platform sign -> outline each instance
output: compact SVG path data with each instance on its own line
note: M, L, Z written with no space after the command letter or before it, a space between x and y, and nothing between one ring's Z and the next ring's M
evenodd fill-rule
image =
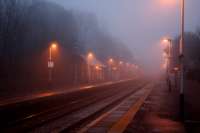
M54 66L54 62L52 61L48 61L48 68L53 68Z

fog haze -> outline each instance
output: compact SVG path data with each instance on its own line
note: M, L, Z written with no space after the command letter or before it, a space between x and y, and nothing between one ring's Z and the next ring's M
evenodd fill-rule
M179 28L180 16L180 7L179 0L131 0L69 0L49 0L55 2L63 6L69 10L80 11L92 13L96 15L100 26L110 32L111 35L121 40L132 50L134 55L137 60L143 64L148 65L148 68L158 69L162 61L162 48L160 45L160 39L165 36L173 37L178 35L180 30ZM200 15L198 12L198 5L200 5L200 0L191 0L186 2L186 31L195 31L200 21Z

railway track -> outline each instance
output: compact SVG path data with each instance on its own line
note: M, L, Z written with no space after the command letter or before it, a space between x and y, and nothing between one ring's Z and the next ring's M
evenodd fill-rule
M37 132L47 132L56 131L60 132L73 131L77 126L82 124L96 117L102 113L117 105L117 104L130 95L147 84L146 82L130 81L134 83L127 82L129 83L123 83L119 85L112 85L101 91L100 92L101 88L94 93L88 93L91 94L92 95L85 94L81 95L80 99L73 100L66 102L66 104L61 105L41 111L37 113L33 113L5 124L3 129L2 132ZM78 114L83 116L78 118L72 118ZM123 88L126 91L122 91Z

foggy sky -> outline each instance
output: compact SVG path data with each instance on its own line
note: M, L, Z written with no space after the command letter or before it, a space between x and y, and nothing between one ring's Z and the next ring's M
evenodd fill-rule
M162 48L159 43L161 38L165 36L173 37L179 34L180 28L180 5L179 0L49 0L58 3L65 7L66 9L70 9L93 13L97 16L99 23L102 28L106 28L114 37L116 37L125 43L133 52L133 53L138 60L145 64L148 64L148 66L156 69L159 67L162 60ZM200 4L200 0L186 0L186 31L194 31L200 24L200 9L198 9Z

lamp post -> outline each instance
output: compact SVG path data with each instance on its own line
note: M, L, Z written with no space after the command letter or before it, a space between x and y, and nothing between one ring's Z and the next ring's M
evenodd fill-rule
M90 67L92 59L94 58L94 56L92 52L89 52L87 55L87 62L88 76L88 83L90 83L91 79L91 67Z
M95 66L96 74L95 73L96 77L96 81L99 82L97 81L102 80L101 75L101 67L98 65Z
M167 62L166 66L167 64L166 68L167 66L166 70L166 74L167 78L166 76L167 83L169 90L170 93L171 91L171 84L170 75L170 71L172 60L172 39L166 38L162 40L164 41L162 42L167 43L167 56L166 57L167 61L166 64Z
M175 77L174 78L175 82L174 80L175 88L177 88L177 84L178 74L179 68L178 67L174 67L174 71Z
M112 68L114 61L111 57L108 61L109 68L110 80L114 79L113 78L113 73Z
M179 48L179 52L180 66L180 115L183 120L184 118L184 23L185 15L184 17L185 13L185 0L180 0L181 4L181 35Z
M179 49L179 53L180 69L180 115L183 120L184 118L184 88L185 90L184 86L185 88L184 83L184 30L185 26L184 28L185 22L185 0L180 0L180 12L181 12L180 16L181 20L180 27L181 31L180 29L180 36Z
M52 80L52 70L54 66L54 63L52 59L52 49L56 49L57 48L57 44L56 43L52 43L49 48L49 59L48 63L49 73L49 82L53 81Z
M119 78L121 81L122 77L122 71L123 61L120 61L119 64Z

